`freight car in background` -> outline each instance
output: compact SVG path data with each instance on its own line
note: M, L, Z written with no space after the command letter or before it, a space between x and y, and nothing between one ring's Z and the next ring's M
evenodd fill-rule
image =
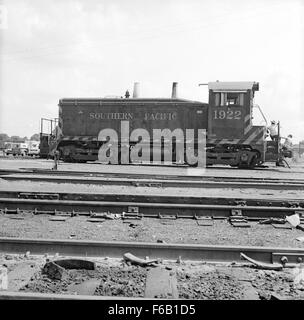
M209 98L209 103L180 99L176 97L176 83L173 83L172 98L168 99L157 98L145 99L136 97L137 88L135 87L133 98L114 98L109 99L103 98L67 98L59 100L58 134L56 138L56 146L53 150L57 149L60 153L60 158L65 161L74 162L83 162L97 160L100 147L107 142L107 137L98 137L100 131L107 128L114 129L120 138L121 121L129 121L130 132L141 127L149 132L151 140L145 142L153 147L152 129L168 129L172 131L178 128L184 130L193 128L195 133L200 129L205 129L207 134L206 147L206 165L221 164L242 167L254 167L268 161L278 162L281 156L279 141L266 141L266 120L263 125L255 126L252 122L255 92L259 90L259 83L253 82L208 82ZM130 150L137 143L130 141ZM176 150L172 144L173 159ZM120 146L121 140L115 141Z

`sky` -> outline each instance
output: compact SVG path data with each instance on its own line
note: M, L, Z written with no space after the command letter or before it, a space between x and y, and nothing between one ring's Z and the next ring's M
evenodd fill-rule
M207 88L197 84L215 81L256 81L260 83L260 91L255 93L255 102L260 106L268 121L277 120L281 121L282 135L293 134L295 143L304 138L304 0L121 0L0 0L0 132L10 135L29 136L39 132L40 117L53 118L58 116L58 100L65 97L103 97L109 95L123 95L127 88L132 93L134 81L140 82L140 97L171 97L172 82L177 81L179 98L208 102Z

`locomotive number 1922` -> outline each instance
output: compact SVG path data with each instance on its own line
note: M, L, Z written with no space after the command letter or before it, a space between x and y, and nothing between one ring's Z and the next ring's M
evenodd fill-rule
M239 110L214 110L214 119L221 119L236 120L240 120L241 118L241 111Z

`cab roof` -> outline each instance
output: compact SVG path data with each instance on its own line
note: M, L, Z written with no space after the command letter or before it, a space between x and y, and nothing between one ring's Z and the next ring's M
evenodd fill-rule
M218 81L214 82L208 82L208 88L209 90L218 91L245 91L249 90L258 91L259 89L259 84L260 83L251 81L251 82L247 81L239 82L225 82Z

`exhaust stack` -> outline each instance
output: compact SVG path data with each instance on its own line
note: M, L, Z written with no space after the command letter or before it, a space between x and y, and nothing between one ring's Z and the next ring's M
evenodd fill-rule
M172 93L171 98L173 99L177 99L177 87L178 83L177 82L173 82L172 89Z
M139 82L135 82L134 85L133 94L133 98L139 98Z

